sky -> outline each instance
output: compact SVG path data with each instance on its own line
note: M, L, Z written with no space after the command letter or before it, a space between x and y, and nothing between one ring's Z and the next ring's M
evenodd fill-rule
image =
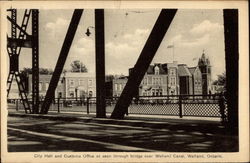
M225 71L224 31L223 26L223 19L222 10L179 9L176 14L151 64L158 63L170 63L174 60L181 64L186 64L190 67L197 66L198 60L204 50L206 55L210 60L212 67L212 79L215 80L217 76ZM160 9L149 9L145 10L131 9L127 10L115 9L105 9L105 54L106 74L119 74L128 75L128 69L134 66L147 39L160 13ZM40 67L45 68L50 68L54 69L57 60L65 37L70 20L72 16L73 10L41 10L39 15L40 21L39 30L40 34L39 47L40 56L39 57ZM85 64L91 74L95 72L95 28L90 28L91 35L88 38L85 34L86 30L89 26L95 26L94 21L94 10L89 9L84 11L66 62L64 68L70 70L70 63L74 60L79 60ZM31 49L22 49L19 67L31 67ZM21 22L22 11L18 11L18 21ZM166 48L170 45L174 45L174 48ZM27 30L30 34L30 29Z

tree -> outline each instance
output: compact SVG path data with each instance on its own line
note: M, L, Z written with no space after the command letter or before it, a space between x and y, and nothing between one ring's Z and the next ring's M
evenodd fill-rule
M71 65L71 72L88 72L88 70L86 66L79 60L76 60L72 62Z
M53 74L53 70L52 69L44 68L39 68L39 74L45 74L49 75ZM22 75L25 75L32 74L32 68L30 68L24 67L23 70L20 71Z
M221 73L223 74L217 75L217 81L216 79L213 83L213 85L215 85L223 86L223 91L227 90L226 89L226 73L225 72Z
M215 85L224 85L225 87L226 83L226 73L225 72L221 73L223 74L217 75L217 80L216 80L212 83Z

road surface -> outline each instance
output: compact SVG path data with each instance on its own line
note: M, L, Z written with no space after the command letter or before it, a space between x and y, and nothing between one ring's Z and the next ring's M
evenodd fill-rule
M214 152L237 151L237 136L229 136L224 133L224 130L217 127L213 130L204 128L206 127L202 126L190 124L190 127L183 127L181 123L177 123L173 122L169 123L165 122L164 123L169 125L159 127L140 125L130 125L133 123L119 123L121 122L103 123L106 121L97 121L93 120L85 121L71 120L73 119L63 120L51 120L44 118L9 116L8 119L8 152L27 152L54 151L68 152L93 151L132 152L136 151L141 152ZM142 121L141 124L148 123Z

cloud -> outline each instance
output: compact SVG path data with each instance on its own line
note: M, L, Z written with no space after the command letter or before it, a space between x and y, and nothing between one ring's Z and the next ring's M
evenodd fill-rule
M180 45L186 47L196 47L201 46L207 44L210 40L210 36L209 34L205 34L204 36L197 38L196 38L192 40L185 40L182 42L180 42Z
M172 43L170 44L174 43L174 46L179 47L183 47L183 48L187 47L188 48L193 47L197 47L205 45L205 44L209 43L211 37L210 34L206 34L200 37L188 37L181 34L179 34L175 36L171 39L170 43Z
M49 33L46 33L51 37L57 37L62 35L63 36L65 35L67 28L67 27L69 24L69 20L68 20L61 18L56 18L58 19L54 22L49 22L45 24L45 31Z
M137 46L145 42L149 35L149 29L137 29L133 32L135 33L122 35L124 36L122 37L126 40L125 41L132 45Z
M179 34L175 36L170 40L170 43L181 42L183 38L183 35L181 34Z
M126 75L128 74L128 69L134 66L135 63L139 55L141 48L136 47L131 44L125 43L120 43L110 42L106 44L106 69L107 71L106 72L110 74L122 74L122 73Z
M223 25L222 25L218 23L213 23L208 20L205 20L203 21L199 24L194 24L192 29L190 31L191 34L201 34L215 32L221 31L223 29Z

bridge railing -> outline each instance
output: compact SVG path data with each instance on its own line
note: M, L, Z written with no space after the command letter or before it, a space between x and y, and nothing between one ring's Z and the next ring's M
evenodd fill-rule
M224 105L224 111L220 101L225 98L221 95L169 95L165 96L140 96L134 97L128 109L127 113L130 114L160 115L177 116L181 117L186 116L209 117L221 117L223 113L227 117L227 105L225 99L223 103ZM66 112L83 112L88 114L91 113L96 113L96 97L89 97L81 98L71 97L69 98L55 98L52 103L50 107L49 111ZM117 102L119 97L106 97L106 113L112 113L114 107ZM8 99L8 108L18 110L23 109L20 99ZM43 99L40 100L40 106L43 102Z

